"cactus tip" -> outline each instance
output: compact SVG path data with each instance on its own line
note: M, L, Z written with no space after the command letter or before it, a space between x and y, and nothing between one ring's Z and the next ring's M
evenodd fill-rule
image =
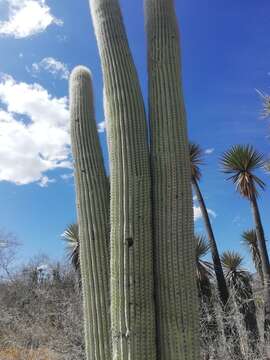
M92 75L91 72L87 67L82 65L77 65L72 71L70 75L70 79L71 81L74 80L79 77L90 77L91 79Z

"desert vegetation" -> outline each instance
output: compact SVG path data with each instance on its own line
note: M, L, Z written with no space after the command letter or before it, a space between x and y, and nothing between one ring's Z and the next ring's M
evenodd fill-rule
M239 238L250 252L257 274L252 274L244 266L242 255L230 249L221 253L200 185L204 153L199 144L189 142L181 76L181 57L178 27L173 0L144 0L147 43L149 112L145 112L145 106L137 72L130 49L118 0L90 0L90 9L100 57L104 83L104 111L106 119L110 172L107 176L97 129L94 105L93 80L90 70L84 66L76 66L70 75L69 86L71 147L73 155L77 213L77 222L66 227L62 235L67 247L67 263L54 263L45 257L33 259L26 265L15 266L14 260L18 243L13 235L3 232L0 242L1 289L0 294L0 359L67 360L195 360L199 359L252 360L267 359L269 355L270 319L270 265L265 233L258 200L266 185L260 177L260 171L267 169L267 159L250 144L236 144L220 155L219 167L251 210L253 228L245 231ZM198 200L205 227L204 235L194 233L193 196ZM269 97L263 94L264 117L269 114Z
M74 249L79 247L79 241L75 231L73 240L74 248L70 246L70 238L74 235L70 232L63 234L68 237L67 248L67 259L65 263L55 263L45 256L38 256L19 268L12 265L12 259L16 259L16 251L17 243L13 235L8 251L1 253L1 261L0 305L0 356L1 360L71 360L75 359L84 360L85 356L82 303L82 296L79 269L72 256L76 256ZM225 311L220 298L213 264L211 258L210 246L206 236L198 235L196 239L196 274L198 293L200 304L200 335L201 359L239 359L239 354L235 354L234 348L240 346L242 358L247 359L264 359L269 341L264 339L264 302L263 285L259 271L252 274L244 267L242 256L229 249L224 253L220 254L221 263L229 293L228 305ZM228 326L230 330L230 336L226 335ZM255 265L260 268L260 261ZM73 226L66 229L77 229ZM7 264L9 271L5 271ZM248 237L252 236L249 230ZM244 232L243 238L248 235ZM251 257L254 251L252 246ZM12 252L12 258L8 256Z

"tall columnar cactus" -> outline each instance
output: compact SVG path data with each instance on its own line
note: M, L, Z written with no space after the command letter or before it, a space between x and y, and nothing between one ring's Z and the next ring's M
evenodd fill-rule
M185 113L181 83L179 36L173 0L145 0L146 23L148 42L149 98L150 125L151 131L151 151L153 194L153 213L156 297L158 333L158 351L161 360L194 360L199 358L198 326L198 299L195 278L195 245L194 241L191 180L190 165Z
M70 93L71 135L73 155L74 159L78 222L79 224L80 258L84 307L86 352L88 360L107 360L111 359L110 334L109 295L109 249L108 245L109 231L109 189L103 163L102 154L98 138L94 111L92 85L90 72L86 68L79 66L73 70L70 80Z
M90 6L101 59L104 82L105 114L108 121L108 132L109 142L111 198L110 207L111 279L111 315L113 359L121 360L151 360L156 358L154 305L153 290L153 264L151 214L151 188L149 158L148 152L146 118L142 96L137 75L128 44L118 0L90 0Z

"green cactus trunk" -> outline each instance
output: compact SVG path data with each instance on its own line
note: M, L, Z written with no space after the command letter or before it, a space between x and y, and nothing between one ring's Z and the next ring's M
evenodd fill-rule
M71 132L72 148L75 165L75 177L80 246L80 259L84 308L85 328L85 340L87 360L111 360L110 332L109 297L109 248L108 244L109 234L109 189L102 158L101 148L99 142L94 112L92 85L90 72L85 67L78 67L73 70L70 80L70 94Z
M151 188L146 119L143 101L138 78L128 44L118 0L89 0L101 59L104 82L104 91L105 113L108 124L108 137L110 160L111 203L110 207L111 227L110 241L111 245L111 317L113 356L113 360L151 360L156 358L154 302L153 295L153 265L152 242L151 209Z
M191 178L186 119L181 84L181 71L178 27L174 7L173 0L145 0L146 23L148 42L149 96L150 125L151 129L151 150L153 193L154 245L155 259L155 291L157 311L158 337L158 352L160 360L199 360L198 313L198 299L195 276L195 244L194 239Z

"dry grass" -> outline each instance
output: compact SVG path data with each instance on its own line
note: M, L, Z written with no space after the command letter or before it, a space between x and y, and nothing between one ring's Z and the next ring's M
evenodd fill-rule
M30 350L11 348L6 349L0 350L0 359L3 360L58 360L59 358L52 352L46 349Z
M40 281L32 274L31 269L18 274L10 281L0 284L0 360L12 359L25 360L84 360L83 330L81 298L76 277L73 272L62 268L57 276L45 278Z
M0 284L0 360L85 360L84 350L82 308L80 292L75 274L71 271L61 270L56 279L50 278L39 281L29 272L20 273L11 281ZM266 348L262 335L263 329L263 302L260 289L255 294L256 314L261 334L256 352L250 348L249 339L242 316L232 298L230 310L224 313L217 298L215 294L210 304L202 302L200 327L201 339L201 360L266 360ZM237 329L239 342L233 332L230 338L226 338L224 326L224 318L231 328ZM242 357L234 350L239 346Z

